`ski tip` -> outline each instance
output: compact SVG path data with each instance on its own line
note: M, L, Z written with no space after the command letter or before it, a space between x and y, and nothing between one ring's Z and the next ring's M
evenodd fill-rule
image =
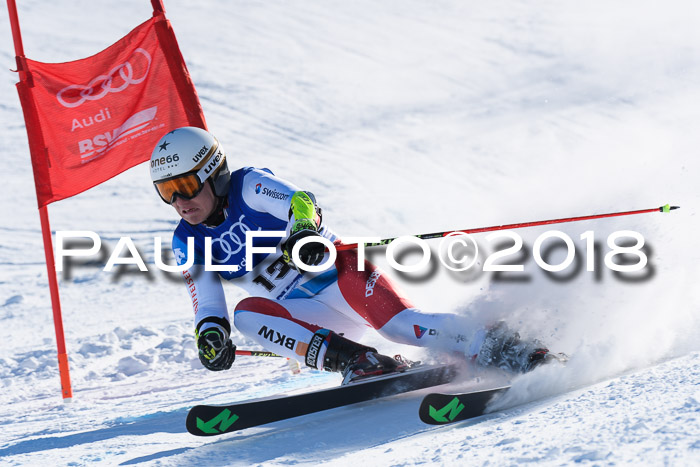
M660 207L659 210L661 212L670 212L671 210L675 210L680 208L680 206L672 206L668 204L665 205Z

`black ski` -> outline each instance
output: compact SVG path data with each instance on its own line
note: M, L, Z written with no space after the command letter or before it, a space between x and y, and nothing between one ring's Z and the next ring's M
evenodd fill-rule
M280 396L222 406L200 405L195 406L189 411L186 422L187 432L200 436L211 436L231 432L334 408L448 383L457 375L457 367L448 365L420 365L402 372L369 378L361 381L337 387L291 396Z
M506 386L497 388L476 391L458 394L454 394L432 393L425 396L422 401L419 411L420 419L425 423L433 425L443 425L469 419L483 415L489 401L496 395L504 392L510 387Z

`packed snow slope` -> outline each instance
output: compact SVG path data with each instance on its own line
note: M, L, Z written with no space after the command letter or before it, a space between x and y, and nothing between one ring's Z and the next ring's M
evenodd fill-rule
M573 238L577 261L561 273L545 274L533 260L534 241L551 227L519 229L525 248L503 260L524 265L523 273L480 273L485 257L510 243L478 234L482 255L477 266L465 274L452 273L433 258L427 271L403 275L388 269L382 249L370 255L427 311L461 313L480 323L504 318L524 335L537 336L573 357L566 368L542 368L516 380L502 411L449 428L427 427L417 420L418 394L359 405L211 439L195 438L183 431L187 408L199 402L221 403L339 383L337 375L304 372L294 377L281 360L240 357L229 372L211 373L201 367L195 352L191 311L185 286L157 270L103 273L104 256L75 266L59 280L74 393L72 405L61 402L47 277L23 117L15 90L14 54L7 15L0 15L2 171L3 195L0 240L0 465L187 465L312 464L365 465L566 463L681 465L700 464L700 308L698 231L700 119L700 5L692 0L589 2L368 1L166 1L166 8L203 105L209 128L227 148L230 166L266 167L317 195L327 223L342 235L386 237L653 207L668 203L682 206L681 210L554 226ZM100 234L109 255L121 236L132 236L147 262L153 266L153 236L169 240L178 216L154 194L145 163L90 191L49 206L53 230L90 230ZM27 57L56 63L92 55L117 40L152 14L148 0L112 2L26 0L18 3ZM649 262L641 273L615 274L603 263L609 234L627 229L642 234ZM419 350L383 342L374 332L365 340L385 351L426 359ZM594 272L586 271L586 241L579 237L589 230L599 245ZM462 385L488 385L492 376L475 372ZM229 308L244 296L231 284L226 289ZM553 265L565 259L561 241L548 258ZM249 338L233 333L239 348L254 347ZM418 260L410 251L404 261Z

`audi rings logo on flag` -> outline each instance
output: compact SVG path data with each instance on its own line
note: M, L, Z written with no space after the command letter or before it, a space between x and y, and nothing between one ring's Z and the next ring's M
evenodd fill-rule
M83 103L88 100L94 101L102 98L109 93L117 93L122 91L132 84L138 84L144 81L148 74L151 65L152 59L149 53L142 48L137 48L128 61L117 66L110 70L108 74L98 76L92 80L86 85L70 85L60 90L56 95L58 102L65 107L70 108L78 107ZM137 58L139 53L143 58ZM134 64L129 61L133 60Z

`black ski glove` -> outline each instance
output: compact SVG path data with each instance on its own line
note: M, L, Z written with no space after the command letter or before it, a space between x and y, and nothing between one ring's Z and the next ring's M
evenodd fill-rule
M217 327L213 327L207 329L200 334L196 333L196 340L199 353L199 358L202 364L208 369L212 371L218 371L230 369L235 359L235 353L236 347L232 342L224 329Z
M305 265L314 266L320 264L323 259L325 252L325 247L322 243L313 241L303 245L299 250L299 258ZM288 262L292 262L292 251L296 243L303 238L314 236L320 237L320 234L314 230L310 229L303 229L295 232L290 235L284 245L283 248L285 260Z

